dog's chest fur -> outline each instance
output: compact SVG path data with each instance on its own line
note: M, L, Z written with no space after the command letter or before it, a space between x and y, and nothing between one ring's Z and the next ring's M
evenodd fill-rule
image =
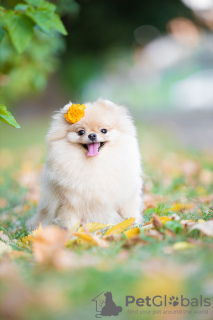
M79 152L79 157L72 157L72 152L70 150L53 148L56 150L50 152L48 163L47 161L46 173L50 182L56 185L59 190L61 187L61 193L72 206L78 206L80 202L81 205L96 206L97 209L99 205L112 206L119 205L120 203L125 201L127 195L134 191L131 187L137 185L134 177L138 178L138 183L141 184L140 177L133 172L138 169L140 163L137 164L130 159L137 156L129 152L125 158L120 155L124 154L119 150L109 153L102 150L99 156L91 158L84 159L85 155ZM50 160L54 157L54 161ZM64 160L66 156L66 162Z

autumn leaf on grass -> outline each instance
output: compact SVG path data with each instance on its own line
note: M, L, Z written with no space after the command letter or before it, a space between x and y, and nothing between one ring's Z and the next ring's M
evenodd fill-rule
M195 207L195 205L191 203L185 203L187 204L180 203L176 203L172 205L170 209L170 210L174 212L178 212L186 210L194 209Z
M180 241L182 242L177 242L173 245L173 249L176 250L185 250L195 248L195 245L192 243L186 242L184 241Z
M159 203L163 201L163 197L158 195L156 195L149 193L144 193L144 197L143 195L145 206L145 210L149 209L150 208L156 208Z
M136 236L140 233L140 229L139 227L136 227L129 229L126 231L124 233L127 238L132 238Z
M131 218L133 217L130 218L125 220L109 229L107 231L104 235L104 237L109 235L114 234L120 233L124 231L131 225L135 222L135 218Z
M32 233L27 236L23 237L21 240L22 244L23 242L24 247L27 247L30 243L30 242L34 241L34 240L38 234L39 235L42 231L43 229L41 225L41 221L39 224L39 227L33 231L32 232Z
M153 217L150 221L150 223L152 223L155 227L157 223L158 227L161 227L167 223L167 222L172 220L172 218L168 216L164 216L160 217L158 215L154 214L153 213Z
M207 221L199 223L194 224L189 230L190 231L194 230L195 229L199 230L204 234L208 236L213 236L213 220L208 220L210 221Z
M32 250L34 254L35 258L37 262L55 266L57 268L62 268L71 264L71 261L69 253L65 251L64 246L70 237L70 233L54 225L52 225L42 230L32 242Z
M78 232L83 232L85 231L85 227L87 227L86 228L89 232L93 232L99 230L104 229L104 228L112 226L112 224L108 224L96 223L89 223L84 225L86 226L84 227L85 226L81 226L78 230Z
M157 214L153 213L152 216L151 222L154 228L158 229L162 227L163 225L163 224L160 218Z
M97 235L91 234L84 232L73 232L73 236L74 235L88 243L102 247L108 247L108 243L104 240L99 238Z

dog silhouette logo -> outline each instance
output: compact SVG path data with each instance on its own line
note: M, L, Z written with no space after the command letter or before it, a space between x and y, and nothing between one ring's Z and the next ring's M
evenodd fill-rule
M107 292L104 291L102 292L91 301L96 301L96 312L99 312L96 314L96 318L100 318L103 316L118 316L118 314L122 311L122 307L121 306L117 306L113 300L112 293L107 291Z

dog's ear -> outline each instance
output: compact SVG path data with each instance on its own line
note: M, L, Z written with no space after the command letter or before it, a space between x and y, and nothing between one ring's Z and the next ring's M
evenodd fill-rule
M47 145L55 141L63 139L67 135L68 125L67 127L68 122L66 120L64 116L67 112L72 103L70 102L67 104L53 115L53 119L51 123L50 128L47 134L46 139Z
M62 108L60 110L61 113L66 114L69 108L70 106L71 108L72 103L70 100L68 104L67 104Z

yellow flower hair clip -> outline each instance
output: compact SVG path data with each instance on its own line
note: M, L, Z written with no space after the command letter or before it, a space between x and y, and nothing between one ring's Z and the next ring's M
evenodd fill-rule
M72 104L68 110L67 114L64 115L67 121L71 123L75 123L79 121L84 115L84 109L86 108L84 104L80 105L81 104Z

